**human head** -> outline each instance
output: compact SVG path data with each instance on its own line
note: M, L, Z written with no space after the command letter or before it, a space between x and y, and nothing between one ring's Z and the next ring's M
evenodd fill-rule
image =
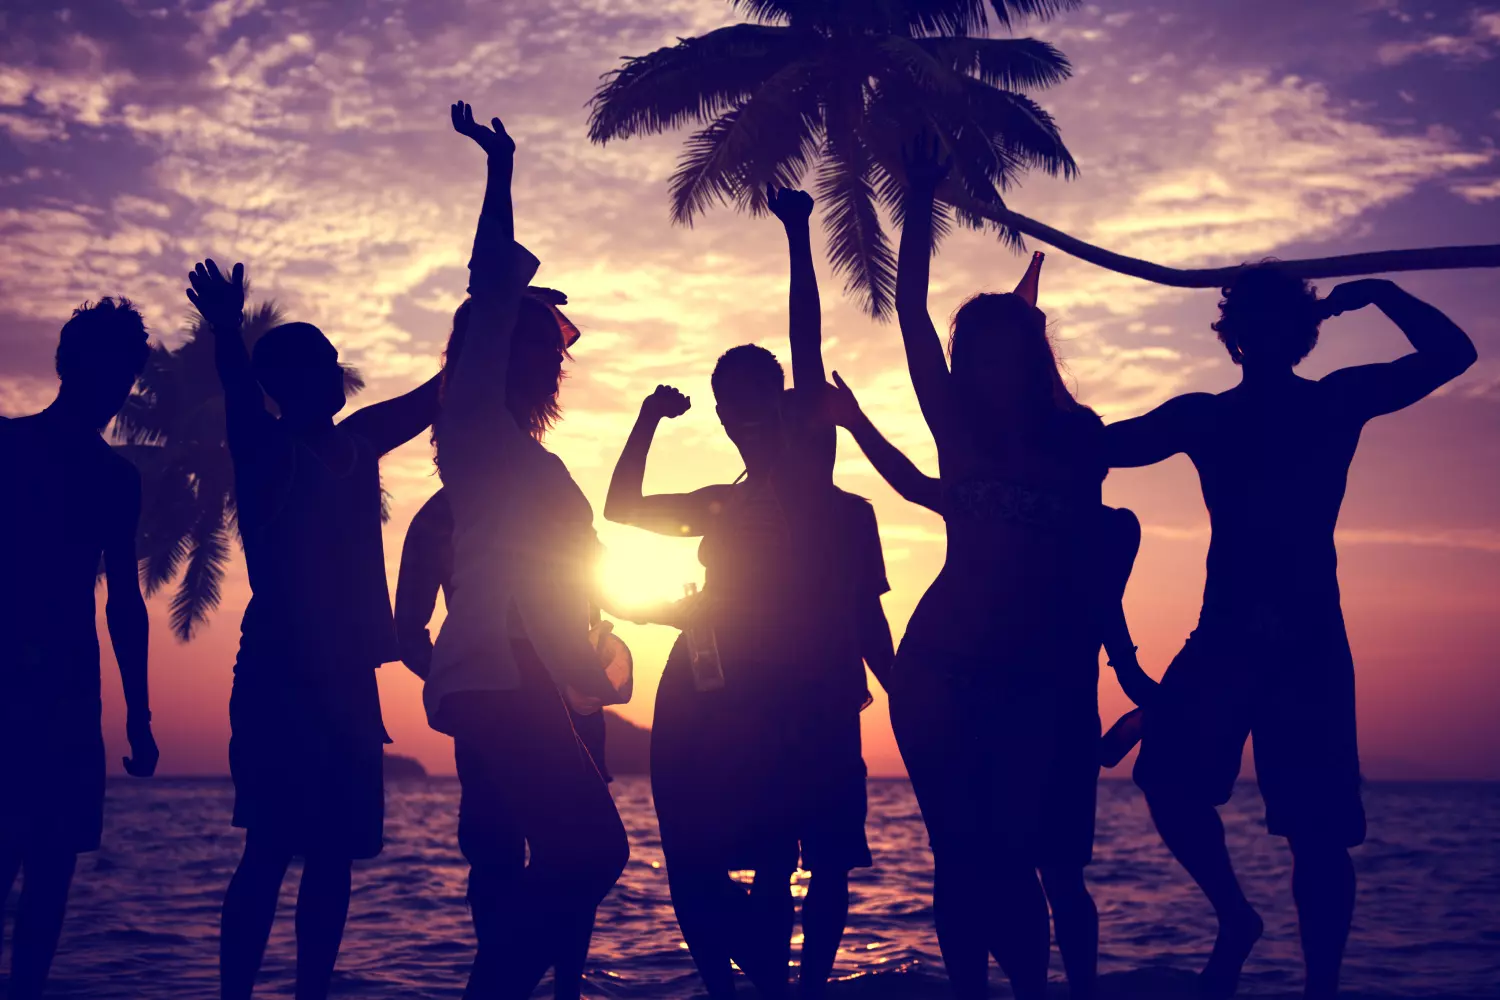
M1042 412L1074 409L1078 406L1063 381L1047 335L1045 314L1014 293L981 293L967 300L952 317L949 350L954 385L960 404L976 416L1000 408Z
M252 353L252 367L257 380L275 403L284 418L300 422L330 419L342 409L346 401L344 374L337 350L317 326L302 322L280 324L265 332L255 343Z
M730 348L716 362L711 378L718 416L732 442L738 447L747 466L765 464L779 448L780 413L785 377L783 367L771 352L760 346L748 344Z
M567 350L567 339L577 332L563 329L567 321L541 298L529 294L521 298L516 327L512 336L506 388L507 408L520 427L539 440L561 417L560 386L564 375L563 362L572 358ZM466 299L454 313L452 330L443 355L444 371L460 356L467 336L472 300Z
M78 308L62 328L55 356L55 367L61 382L60 398L65 398L92 426L102 428L119 412L143 370L150 353L143 318L126 297L105 297L94 303L86 303Z
M1317 294L1309 282L1288 273L1272 260L1242 268L1222 291L1223 299L1219 302L1220 318L1212 326L1235 364L1267 368L1291 368L1305 358L1316 345L1321 318Z

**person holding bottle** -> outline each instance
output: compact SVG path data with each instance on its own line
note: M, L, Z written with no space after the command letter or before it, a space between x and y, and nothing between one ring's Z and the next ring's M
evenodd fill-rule
M712 376L717 415L746 465L742 480L682 494L644 495L646 457L659 422L685 414L691 402L675 389L661 385L646 401L614 472L605 517L674 537L699 536L705 588L674 610L674 623L686 627L667 663L658 692L652 740L652 782L673 902L683 934L712 998L734 993L731 959L747 972L763 996L785 997L794 911L789 879L799 864L813 873L802 909L801 995L819 997L832 969L847 915L849 871L872 863L864 831L866 800L858 714L868 699L865 665L883 682L894 652L880 598L887 588L875 516L868 502L832 486L835 429L820 412L824 378L820 347L820 318L809 236L810 197L797 191L772 191L767 202L786 227L792 260L790 313L795 390L784 390L785 372L771 352L752 344L732 348L719 359ZM727 873L745 868L757 873L749 895Z

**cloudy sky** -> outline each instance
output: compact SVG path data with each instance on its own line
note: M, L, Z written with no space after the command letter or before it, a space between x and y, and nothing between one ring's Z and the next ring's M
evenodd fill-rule
M39 409L56 389L49 364L59 325L80 301L119 292L138 300L157 339L175 344L185 317L183 274L200 257L246 261L255 293L322 327L371 382L362 400L398 393L429 375L465 283L464 265L484 176L481 154L448 128L447 104L460 98L503 118L518 141L518 232L545 263L540 282L565 290L584 334L564 396L568 416L550 439L597 506L639 401L659 381L680 386L697 405L659 435L647 487L672 491L732 479L741 467L713 417L707 373L725 347L754 340L785 356L785 250L777 224L717 210L690 231L669 225L665 190L681 135L596 148L585 140L586 99L618 60L734 20L719 0L336 0L299 4L262 0L18 0L0 10L0 413ZM1032 177L1010 196L1014 208L1110 248L1166 263L1191 265L1495 240L1500 226L1500 4L1403 0L1115 0L1017 31L1054 41L1078 68L1073 79L1044 95L1082 169L1075 182ZM1361 735L1370 776L1500 776L1500 615L1500 372L1496 274L1469 271L1402 278L1406 287L1443 308L1477 340L1482 361L1447 392L1367 429L1340 528L1346 614L1359 667ZM1227 389L1237 376L1210 333L1215 294L1163 289L1050 255L1042 299L1081 397L1111 419L1138 413L1180 391ZM1192 626L1202 584L1208 525L1191 466L1183 459L1109 477L1106 499L1137 510L1148 534L1127 601L1147 669L1159 674ZM188 646L169 637L164 602L153 603L154 706L165 774L223 771L230 669L247 586L237 562L218 618ZM821 263L827 355L894 439L932 470L932 443L916 411L895 328L864 319ZM942 561L942 522L898 500L843 439L839 482L876 502L893 586L886 606L897 632ZM667 594L699 575L693 546L603 524L611 586ZM971 292L1009 288L1025 261L979 235L952 238L933 268L932 310L942 319ZM1304 374L1398 356L1406 347L1398 332L1375 313L1331 321ZM417 682L395 664L381 670L385 712L398 750L451 771L451 748L424 726ZM397 497L386 548L392 581L404 525L436 484L426 446L416 442L386 461L385 478ZM621 626L636 653L640 682L627 715L646 724L671 632ZM901 771L882 699L866 714L867 757L875 774ZM118 684L106 683L110 745L122 750ZM1111 678L1100 690L1107 723L1125 707Z

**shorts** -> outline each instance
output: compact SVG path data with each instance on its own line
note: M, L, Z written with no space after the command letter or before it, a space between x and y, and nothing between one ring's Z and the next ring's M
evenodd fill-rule
M1335 611L1311 625L1275 632L1238 627L1226 622L1201 622L1166 672L1155 699L1146 710L1141 748L1134 772L1135 781L1146 793L1168 794L1215 806L1228 802L1239 774L1245 741L1252 734L1255 766L1270 833L1288 838L1311 837L1349 847L1362 843L1366 834L1357 743L1354 669L1341 614Z
M977 863L999 851L1027 859L1035 867L1084 867L1092 858L1099 760L1100 725L1097 706L1097 664L1054 664L1055 671L1018 669L905 642L897 658L890 694L892 725L936 854L968 855Z
M382 724L374 666L343 670L287 669L287 663L250 663L242 656L237 666L230 703L230 769L235 788L233 824L296 855L360 859L377 857L383 846L384 787L383 782L384 743L389 742Z
M99 849L103 827L106 767L100 703L96 698L80 704L41 706L18 699L0 707L0 844L0 849L23 856L36 853L81 853Z

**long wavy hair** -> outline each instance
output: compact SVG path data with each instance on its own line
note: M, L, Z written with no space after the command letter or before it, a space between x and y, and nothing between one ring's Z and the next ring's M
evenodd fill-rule
M1026 402L1044 416L1049 410L1064 414L1090 410L1076 399L1066 383L1047 331L1045 315L1014 293L981 293L973 296L961 305L952 317L948 345L949 361L960 399L976 400L986 387L972 384L973 372L965 359L972 346L1001 337L1015 338L1020 346L1019 357L1027 370L1021 383L1030 388Z

